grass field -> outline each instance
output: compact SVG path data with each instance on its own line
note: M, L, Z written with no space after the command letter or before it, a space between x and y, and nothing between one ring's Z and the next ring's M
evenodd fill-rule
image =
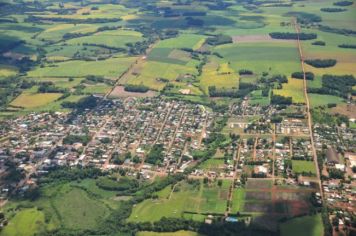
M3 77L7 77L12 76L17 74L18 70L16 67L4 65L0 65L0 78Z
M231 207L232 213L240 212L244 210L243 209L245 198L246 191L242 188L237 188L239 189L234 189L232 203L232 209Z
M203 168L202 169L214 171L224 168L224 159L212 158L214 159L209 159L203 162L199 165L199 168Z
M1 232L0 235L3 236L32 236L39 231L45 229L44 216L43 212L39 211L35 208L29 208L19 211L16 215L9 223Z
M183 48L188 48L194 50L198 49L201 47L205 40L205 36L200 35L196 34L182 34L178 36L178 37L170 39L160 41L155 47L156 48L174 48L178 49Z
M281 85L284 87L281 89L274 89L273 92L274 94L283 96L288 97L292 97L292 102L295 103L305 103L305 99L303 89L303 80L290 78L288 81L288 83Z
M68 228L77 229L88 228L86 229L95 228L101 220L110 213L107 207L101 203L93 199L89 198L87 194L83 190L74 188L70 191L62 194L54 200L54 206L60 214L63 224ZM65 207L62 206L65 205Z
M176 79L180 76L183 76L187 74L197 74L197 71L195 67L199 62L195 60L192 60L185 65L176 64L151 61L144 62L140 70L137 75L132 75L128 80L128 84L142 84L150 88L155 90L159 90L163 89L167 82L161 82L160 78L166 79L172 81Z
M201 183L200 187L196 188L184 182L178 186L179 191L173 192L170 198L160 192L164 191L167 194L167 188L157 193L159 197L157 200L148 199L140 203L134 207L131 216L129 217L129 221L138 222L149 221L153 222L162 218L163 216L168 217L182 217L184 211L191 211L199 213L223 213L226 209L228 189L230 185L230 181L224 181L221 187L217 186L216 182L211 184L210 186L206 186Z
M300 217L290 220L282 224L281 225L280 230L281 228L281 235L284 236L297 236L301 235L306 236L319 236L324 234L323 227L322 219L320 214L316 214L318 215Z
M272 75L275 74L283 74L287 76L291 74L292 72L300 70L300 66L298 52L295 43L282 43L278 44L274 43L264 42L262 43L252 43L230 44L219 46L215 48L215 51L222 55L227 60L231 63L231 67L236 71L243 69L248 69L257 74L261 74L263 72L267 72Z
M110 213L112 209L117 209L121 203L114 199L117 193L110 191L102 190L96 186L95 179L86 179L79 182L75 182L52 185L47 185L41 188L41 197L32 202L22 201L12 201L3 208L5 215L9 218L9 223L0 234L2 236L22 236L33 235L45 229L50 230L61 228L70 230L83 229L95 229ZM34 208L21 208L21 205L29 205ZM13 210L19 208L18 212Z
M312 174L316 174L315 166L313 161L306 161L292 160L292 168L294 173L299 174L297 173L307 172L311 172Z
M12 101L10 105L19 107L28 108L34 108L44 106L55 101L63 95L60 93L40 93L34 92L35 89L31 88L33 89L26 90L19 96L14 100Z
M313 94L309 93L308 95L311 103L311 106L314 107L321 106L325 106L329 104L338 104L343 103L344 99L341 98L336 96L330 95Z
M92 35L78 38L71 39L66 41L66 43L70 45L87 44L92 44L103 45L116 48L127 48L126 44L128 43L132 43L133 44L137 42L142 40L142 34L136 31L128 30L114 30L112 31L105 31L96 33Z
M200 86L205 93L208 94L208 89L210 86L214 86L218 89L224 89L238 88L239 84L238 77L235 72L235 71L231 69L228 63L220 61L215 58L210 58L210 62L204 66L202 74L200 78Z

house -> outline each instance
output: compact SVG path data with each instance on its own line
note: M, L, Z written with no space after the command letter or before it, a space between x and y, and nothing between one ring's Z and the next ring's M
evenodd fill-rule
M330 165L340 164L339 154L337 152L333 147L329 147L326 154L327 162Z

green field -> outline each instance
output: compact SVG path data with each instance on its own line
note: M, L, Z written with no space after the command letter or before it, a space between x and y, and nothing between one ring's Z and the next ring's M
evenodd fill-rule
M223 185L219 187L216 182L211 184L211 186L207 186L202 184L196 188L184 182L178 186L179 190L172 193L171 197L158 193L159 198L156 200L148 199L140 203L134 207L131 215L129 221L137 222L150 221L152 222L161 219L163 216L168 217L181 217L185 210L186 211L201 213L223 213L226 209L228 189L230 185L230 181L223 181ZM167 192L169 190L166 189L161 191Z
M42 188L41 193L41 197L36 200L31 202L27 201L15 201L8 204L3 211L7 215L11 216L9 223L0 234L2 236L32 235L46 229L51 230L60 228L65 229L72 230L95 229L110 213L113 209L117 209L120 205L120 201L114 200L115 192L102 190L95 185L95 179L85 179L85 180L62 184L58 183L54 185L47 185ZM22 208L23 205L34 206L30 208ZM12 210L19 208L17 211Z
M126 48L126 44L129 43L134 43L142 40L142 34L136 31L126 30L112 30L114 31L109 31L99 32L92 35L78 38L71 39L66 41L66 43L70 45L87 44L92 44L103 45L115 48Z
M314 107L321 106L325 106L329 104L339 104L343 102L344 101L342 98L335 96L329 95L313 94L309 93L308 95L310 100L311 106Z
M318 215L299 217L288 221L282 224L281 225L280 230L281 228L281 235L284 236L297 236L301 235L310 236L319 236L324 234L323 227L322 219L320 214L316 214Z
M20 107L25 108L34 108L44 106L49 104L55 101L63 95L60 93L38 93L33 90L36 90L36 87L33 88L25 91L13 101L11 103L12 106Z
M243 69L248 69L257 74L261 74L263 72L267 72L272 75L275 74L279 74L290 75L292 72L300 70L300 66L298 52L295 43L276 43L264 42L262 43L252 43L230 44L219 46L215 48L215 51L219 53L231 63L231 67L236 71Z
M232 203L232 207L231 209L233 213L239 212L243 211L243 209L245 198L245 190L242 188L237 188L239 189L234 189Z
M53 203L54 207L59 213L62 224L66 227L72 229L76 229L89 228L87 229L95 228L102 219L109 214L108 208L102 203L94 199L91 199L83 190L74 188L68 192L62 194L54 199ZM65 205L65 207L62 206Z
M306 161L292 160L292 168L294 173L299 174L297 173L307 172L311 172L312 174L316 174L315 165L313 161Z
M110 78L115 78L120 76L123 72L127 70L130 65L135 61L135 57L118 57L100 61L72 61L57 63L52 66L49 65L43 68L38 68L28 74L28 76L33 77L83 77L88 75L92 75L103 76Z

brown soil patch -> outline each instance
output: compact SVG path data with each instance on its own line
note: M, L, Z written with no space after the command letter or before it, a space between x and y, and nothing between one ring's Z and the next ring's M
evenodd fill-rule
M347 104L341 104L331 109L331 113L338 114L336 113L344 115L350 118L356 118L356 105L354 104L350 104L348 108Z

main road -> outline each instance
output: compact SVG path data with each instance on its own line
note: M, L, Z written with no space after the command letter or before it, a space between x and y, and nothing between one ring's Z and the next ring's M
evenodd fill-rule
M315 148L313 136L313 130L311 114L310 109L310 103L307 90L307 82L305 69L304 58L302 48L300 41L300 28L296 20L294 18L293 23L294 27L297 34L297 41L300 58L302 71L303 73L303 87L306 104L309 131L311 143L311 146L316 172L322 200L323 200L323 192L321 180L320 176L320 172L318 164L317 154Z

